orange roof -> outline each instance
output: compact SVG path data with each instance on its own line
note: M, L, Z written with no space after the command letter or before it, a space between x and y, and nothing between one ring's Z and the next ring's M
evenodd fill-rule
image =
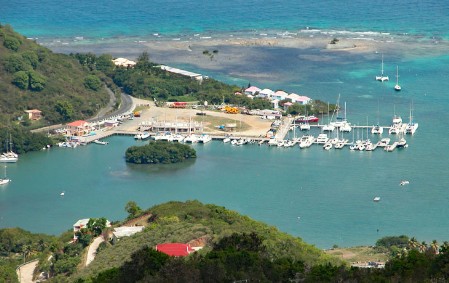
M87 123L89 122L87 122L82 120L79 120L75 121L66 125L74 127L79 127L85 125Z

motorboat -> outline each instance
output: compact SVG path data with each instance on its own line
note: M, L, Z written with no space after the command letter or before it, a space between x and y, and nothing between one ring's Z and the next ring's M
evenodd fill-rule
M384 138L380 140L377 145L380 147L384 147L389 145L390 139L391 138Z
M374 197L373 201L375 202L379 202L381 198L377 196L378 197Z
M300 123L300 130L303 131L309 130L311 129L310 124L306 123L302 123L301 125Z
M371 132L373 134L382 134L383 132L383 127L379 126L380 125L376 125L372 127Z
M402 118L400 116L396 116L396 114L393 118L392 125L389 130L389 134L399 134L401 133L403 129L402 122Z
M199 143L203 143L204 144L209 142L213 139L212 138L210 135L206 134L201 134L203 135L200 135L197 142Z
M322 128L322 131L326 131L331 132L335 130L335 126L331 124L326 124L328 125L324 125Z
M223 139L223 143L228 143L232 140L228 137L227 137Z
M317 138L316 139L316 143L321 144L325 144L329 139L327 135L328 134L319 134Z
M306 123L315 123L319 121L319 118L313 115L309 115L311 116L299 116L295 118L295 123L299 124Z
M93 141L95 144L104 145L106 145L110 142L102 141L97 139Z
M401 180L400 185L402 186L410 184L409 183L409 181L407 180Z
M397 147L400 148L404 148L408 147L407 140L406 142L405 138L401 138L397 143Z
M175 142L181 142L186 138L182 135L178 134L174 134L173 136L172 134L172 141Z
M199 136L194 134L192 134L188 136L184 139L184 143L197 143L199 139Z
M329 142L327 142L323 145L323 149L328 150L330 150L333 146L333 144L332 143L328 141Z
M10 179L2 178L0 180L0 185L4 185L9 183L10 182L12 181Z
M301 138L299 141L299 147L302 148L307 148L311 146L315 140L315 138L311 135L306 135L302 137Z

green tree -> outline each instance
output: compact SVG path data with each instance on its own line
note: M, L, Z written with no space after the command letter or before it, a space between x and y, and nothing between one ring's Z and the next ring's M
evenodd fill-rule
M31 65L33 69L36 69L37 65L38 67L39 60L38 56L35 51L25 51L22 55L23 59Z
M9 56L5 59L5 61L4 66L6 71L10 73L14 73L20 71L27 71L32 69L31 65L21 56L18 54L13 54Z
M55 111L61 115L64 121L68 121L71 120L74 115L74 110L72 105L67 101L58 101L55 106Z
M35 71L30 71L28 72L29 76L29 89L35 91L40 91L44 89L46 82L46 78L42 75L38 73Z
M142 212L141 208L137 205L137 203L133 201L130 201L126 204L125 209L128 213L128 218L133 218L137 216Z
M14 37L9 36L5 36L4 40L3 45L7 48L14 51L18 51L19 48L22 43L20 40Z
M25 71L19 71L15 73L14 72L12 83L21 89L26 90L24 89L28 89L29 85L29 76L27 72Z
M91 89L92 90L97 91L101 88L102 84L100 79L97 76L93 75L88 75L84 80L84 85L87 89Z
M94 236L96 236L100 235L105 228L106 228L107 222L106 218L102 217L103 218L90 218L86 226L87 226L87 230L88 229L92 232Z

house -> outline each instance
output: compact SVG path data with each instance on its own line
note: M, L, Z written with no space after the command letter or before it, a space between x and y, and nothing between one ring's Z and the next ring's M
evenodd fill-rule
M284 111L287 111L288 107L292 106L294 104L291 102L287 102L283 104Z
M68 135L77 136L82 136L89 133L91 129L91 126L89 122L81 120L78 120L67 124L67 133Z
M195 251L189 244L177 243L163 243L165 244L160 244L156 246L156 250L166 254L170 256L180 257L183 256L187 256L191 253Z
M252 87L247 88L244 93L247 95L255 96L256 95L261 91L261 89L255 86L250 86Z
M124 227L115 227L112 233L112 240L113 244L114 244L122 238L131 236L139 232L143 231L144 227L145 226L133 226L129 227L124 226Z
M29 110L25 110L26 113L28 113L28 118L31 120L37 120L41 119L42 115L42 111L41 111L37 109L33 109Z
M73 226L73 229L74 235L77 231L78 232L82 229L87 227L87 223L89 222L90 218L86 219L81 219L76 222Z
M87 228L87 225L90 219L91 218L86 218L88 219L81 219L76 222L73 226L74 240L78 239L77 238L76 233L80 231L82 229ZM106 220L106 227L110 227L111 226L110 221Z
M258 95L255 96L257 97L266 99L270 99L274 94L274 91L269 89L264 89L260 91Z
M129 68L130 67L134 67L136 64L136 62L129 60L125 58L117 58L112 60L115 65L117 66Z
M277 91L273 94L272 98L279 100L279 101L284 100L286 99L288 95L285 91L279 90Z
M278 99L274 99L270 101L271 104L273 109L275 109L279 108L279 101Z
M289 95L286 98L291 100L292 103L297 103L303 105L309 104L312 100L312 99L306 96L301 96L297 94L293 93Z

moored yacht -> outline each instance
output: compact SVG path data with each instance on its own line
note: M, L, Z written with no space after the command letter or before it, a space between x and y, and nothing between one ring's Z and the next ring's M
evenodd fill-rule
M192 134L184 138L184 143L197 143L199 138L199 136L195 134Z
M204 143L202 144L210 142L212 139L213 138L209 135L207 134L203 134L199 136L197 142L200 143Z
M373 134L382 134L383 132L383 127L379 126L380 125L376 125L372 127L371 132Z
M327 135L328 134L319 134L317 138L316 139L316 143L321 144L325 144L329 139Z

